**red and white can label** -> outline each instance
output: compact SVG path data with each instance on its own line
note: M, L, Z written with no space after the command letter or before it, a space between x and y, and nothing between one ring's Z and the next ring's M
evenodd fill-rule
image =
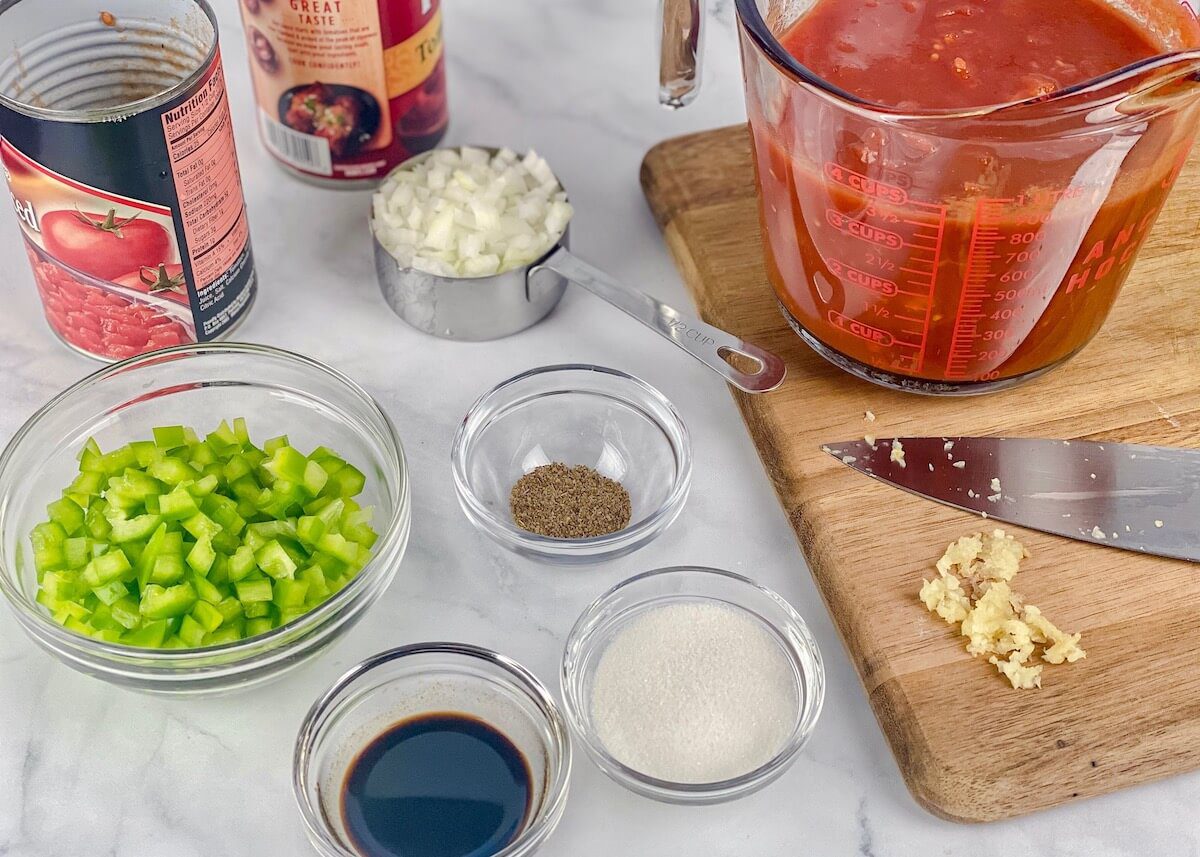
M60 337L79 350L102 359L121 359L159 348L217 338L249 307L256 285L224 78L218 56L193 88L163 107L111 123L46 122L8 110L4 138L0 138L0 156L48 322Z

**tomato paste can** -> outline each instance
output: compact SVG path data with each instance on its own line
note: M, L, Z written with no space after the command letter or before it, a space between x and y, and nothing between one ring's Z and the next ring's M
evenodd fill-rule
M322 186L350 188L377 185L394 166L437 145L449 125L440 0L240 0L256 97L260 136L273 158L293 175Z
M256 294L256 280L214 15L205 0L99 0L0 0L0 156L47 320L55 333L72 348L103 361L120 359L168 346L215 339L227 334L244 317Z

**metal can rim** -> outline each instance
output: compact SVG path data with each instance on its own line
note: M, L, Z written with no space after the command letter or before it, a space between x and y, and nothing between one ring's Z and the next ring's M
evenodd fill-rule
M213 29L213 37L203 59L191 73L170 87L153 95L115 106L77 110L64 110L38 107L16 100L0 92L0 106L29 117L46 121L80 123L97 123L117 120L158 107L184 94L201 80L211 67L219 52L219 27L215 12L207 0L191 0L208 19ZM0 17L23 1L19 0L0 0Z

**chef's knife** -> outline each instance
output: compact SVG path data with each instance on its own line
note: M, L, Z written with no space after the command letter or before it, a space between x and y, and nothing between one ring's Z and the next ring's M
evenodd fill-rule
M1200 450L1100 442L984 437L904 437L897 440L880 438L873 445L864 440L829 444L822 448L855 470L913 493L985 517L1083 541L1192 561L1200 561Z

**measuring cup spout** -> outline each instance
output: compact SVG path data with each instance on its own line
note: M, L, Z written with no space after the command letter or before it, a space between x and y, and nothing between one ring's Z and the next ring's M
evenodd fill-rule
M1148 61L1141 67L1133 71L1129 87L1130 92L1137 95L1145 95L1155 92L1159 93L1176 92L1181 94L1195 96L1200 94L1200 74L1200 50L1193 50L1161 55Z
M1075 104L1086 108L1104 103L1112 104L1122 113L1128 115L1177 105L1200 96L1200 50L1188 50L1164 54L1146 59L1101 77L1063 90L1050 96L1044 103L1053 106L1060 103L1065 111Z

